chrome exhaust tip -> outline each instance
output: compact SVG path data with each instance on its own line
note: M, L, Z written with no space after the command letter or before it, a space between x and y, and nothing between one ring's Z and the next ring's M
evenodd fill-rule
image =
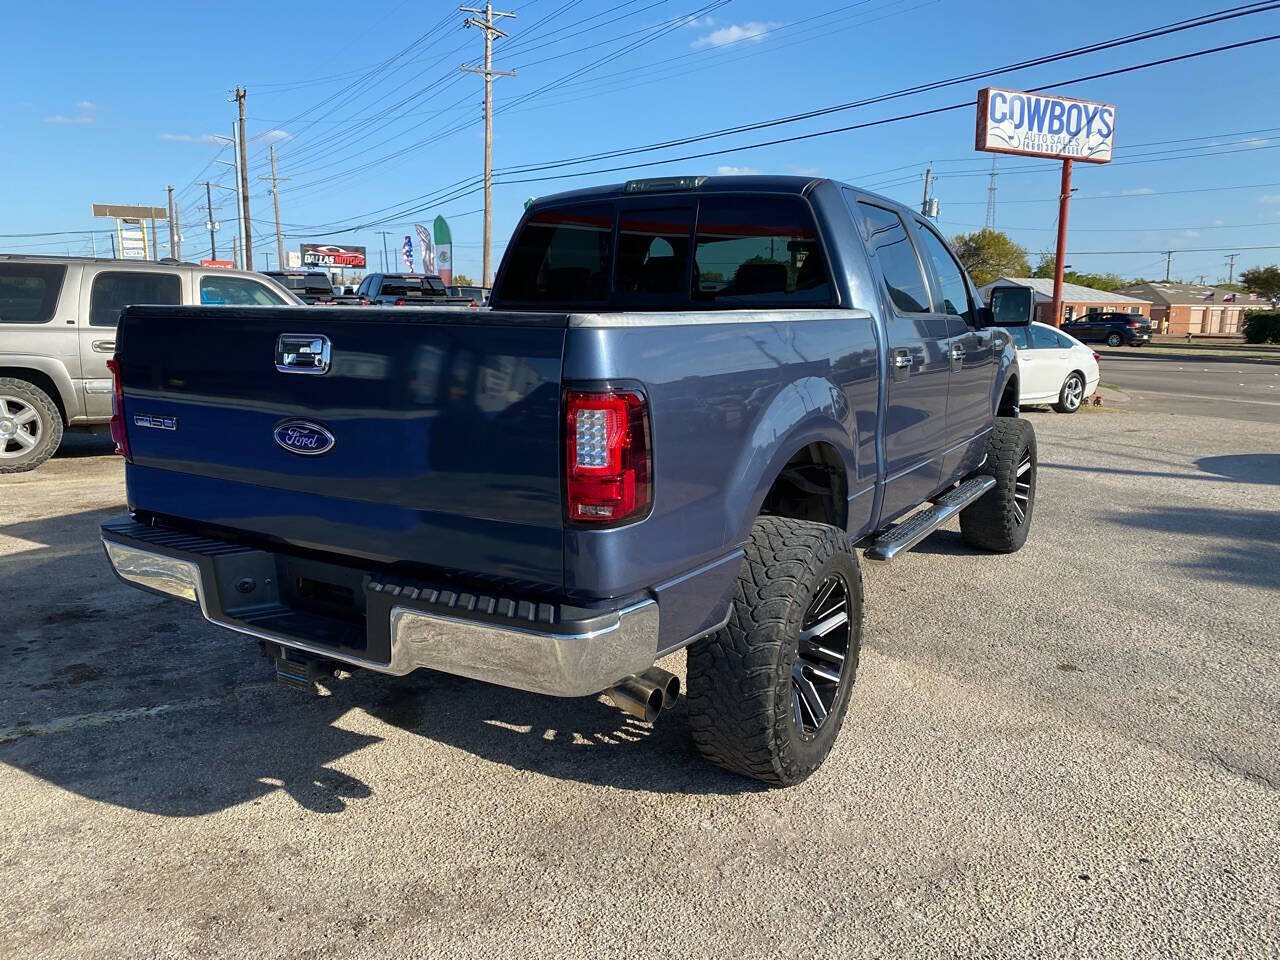
M663 709L669 709L674 706L679 697L681 686L679 677L663 669L653 666L640 675L644 679L655 684L663 691Z
M680 679L675 675L656 667L652 667L640 674L627 677L614 687L607 690L606 694L619 709L628 714L649 723L653 723L660 712L673 706L678 699L680 690Z
M606 694L618 708L629 715L652 724L663 707L663 693L661 688L654 684L644 681L640 676L630 676L614 687L607 690Z

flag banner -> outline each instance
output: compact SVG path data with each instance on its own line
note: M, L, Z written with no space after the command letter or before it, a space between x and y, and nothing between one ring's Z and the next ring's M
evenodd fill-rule
M436 252L437 271L445 285L451 285L453 281L452 242L451 233L447 223L442 216L437 216L433 223L433 229Z
M412 239L410 235L405 235L403 240L402 255L408 273L414 273L414 257Z
M420 248L419 255L424 273L433 274L437 273L435 253L430 233L425 227L419 224L415 224L415 231L418 235Z

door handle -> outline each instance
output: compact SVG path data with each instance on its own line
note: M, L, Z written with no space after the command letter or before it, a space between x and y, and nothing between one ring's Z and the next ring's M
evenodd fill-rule
M91 347L94 352L105 353L114 353L116 344L114 340L96 340L91 342Z
M909 350L900 348L893 351L893 363L895 368L899 370L909 370L912 365L912 359Z
M956 344L951 347L950 354L952 360L962 360L966 354L965 350L960 344Z

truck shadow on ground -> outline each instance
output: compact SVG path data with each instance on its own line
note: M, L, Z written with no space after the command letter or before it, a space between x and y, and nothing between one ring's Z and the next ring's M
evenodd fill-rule
M274 684L270 665L239 637L224 637L205 625L175 626L175 633L192 635L184 644L177 635L133 632L134 655L106 660L76 649L74 664L29 647L17 656L51 659L45 678L1 691L10 709L25 695L40 703L41 710L19 710L0 720L0 762L86 798L166 817L195 817L255 801L279 789L312 813L341 813L350 801L375 796L374 786L331 766L364 748L429 753L402 765L427 765L431 777L475 778L475 764L416 740L438 742L499 766L570 781L637 791L733 795L760 789L760 784L713 768L691 749L683 701L652 725L636 721L599 699L559 700L424 671L400 679L361 673L333 684L331 696L315 696ZM502 791L508 775L496 768L471 787ZM177 625L194 612L184 606L171 612ZM186 657L177 670L163 660L167 653ZM71 623L60 631L70 635L94 625ZM383 795L378 803L401 803L403 797ZM378 729L361 712L397 731ZM401 768L395 759L378 769ZM15 715L33 719L12 724Z
M1158 506L1147 510L1113 514L1105 519L1118 525L1159 533L1196 536L1210 541L1181 552L1187 559L1173 562L1177 566L1193 575L1223 582L1280 591L1280 512Z

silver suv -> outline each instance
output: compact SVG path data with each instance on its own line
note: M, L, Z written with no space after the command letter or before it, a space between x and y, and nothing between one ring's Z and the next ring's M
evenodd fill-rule
M115 350L115 327L122 307L132 304L298 305L302 302L272 279L250 272L205 267L176 261L156 262L66 257L37 257L0 254L0 474L30 471L50 457L59 446L65 429L92 428L110 422L113 383L107 365Z

